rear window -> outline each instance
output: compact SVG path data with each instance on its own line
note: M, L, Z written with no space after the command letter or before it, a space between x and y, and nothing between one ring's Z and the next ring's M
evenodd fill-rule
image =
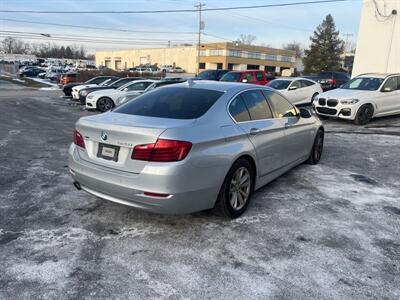
M240 81L241 75L241 73L231 72L229 72L225 74L220 80L221 81L232 82L236 82Z
M287 80L274 80L270 82L266 85L274 89L279 90L287 89L291 81Z
M193 119L198 118L205 114L223 93L223 92L211 90L180 87L166 87L164 88L156 89L142 95L114 110L115 112L142 116L163 118L176 119Z
M217 79L217 72L215 71L204 71L202 72L198 75L199 80L200 79L207 80L207 79L209 80L213 80Z

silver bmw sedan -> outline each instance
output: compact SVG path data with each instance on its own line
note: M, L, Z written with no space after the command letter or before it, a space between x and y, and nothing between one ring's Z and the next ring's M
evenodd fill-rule
M292 168L304 162L315 164L320 160L323 147L324 129L320 121L306 110L296 108L279 93L267 87L248 84L190 80L184 83L163 87L142 95L110 112L81 118L76 124L74 132L74 141L69 150L69 167L76 187L101 198L122 204L163 214L179 214L211 209L223 216L235 218L241 215L248 206L253 192Z

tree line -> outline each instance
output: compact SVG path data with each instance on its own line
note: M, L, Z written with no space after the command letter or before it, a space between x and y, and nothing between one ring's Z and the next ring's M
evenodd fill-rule
M86 49L82 45L78 46L74 45L68 46L60 46L55 44L47 43L28 43L21 40L10 37L2 39L1 48L4 53L9 54L29 54L34 55L38 57L45 58L52 58L75 59L92 59L94 55L88 55Z

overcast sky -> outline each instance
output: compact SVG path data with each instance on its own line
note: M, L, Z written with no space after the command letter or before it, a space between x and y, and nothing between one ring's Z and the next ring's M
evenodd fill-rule
M113 39L115 42L107 42L89 43L81 41L57 42L65 45L70 44L83 44L92 51L96 49L114 49L160 46L167 45L167 40L171 40L172 44L181 43L194 43L198 37L194 34L158 33L146 33L124 32L72 27L62 27L51 25L25 23L6 20L10 19L22 21L54 23L115 29L125 29L130 30L195 32L198 28L198 13L179 13L135 15L121 14L44 14L22 13L0 13L1 30L42 33L56 35L67 35L74 40L76 35L84 39L92 38L103 39ZM205 32L229 40L235 40L241 34L251 34L257 37L255 44L262 44L280 48L283 44L295 41L307 46L309 42L309 37L317 25L321 23L325 16L331 13L341 34L352 34L348 37L342 36L343 39L356 40L362 3L362 0L351 0L345 2L327 3L286 7L264 8L216 12L204 12ZM184 0L35 0L0 0L0 10L31 10L88 11L185 9L192 8L199 1ZM300 0L220 0L216 1L202 0L206 8L298 2ZM204 36L203 41L222 41L224 40L209 36ZM44 42L46 38L42 37L35 42ZM124 44L117 44L122 40Z

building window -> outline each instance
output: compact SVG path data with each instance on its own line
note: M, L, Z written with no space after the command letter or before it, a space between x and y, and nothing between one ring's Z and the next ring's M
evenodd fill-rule
M276 69L276 67L274 66L265 66L265 71L269 73L275 73Z
M275 61L277 61L277 57L278 56L274 55L267 54L266 56L266 60Z
M199 63L199 69L206 69L206 63L202 62L204 63Z
M259 59L261 58L261 53L257 52L248 52L248 58Z
M259 70L259 65L254 65L248 64L247 66L247 70Z
M207 56L207 50L201 50L200 52L200 56Z
M223 63L217 63L217 69L222 69L223 67Z
M289 56L281 56L281 61L286 62L291 62L291 57Z
M222 50L218 49L211 49L210 52L210 56L221 56L223 55Z
M235 57L241 57L241 51L239 50L234 50L230 49L229 51L228 49L228 56Z
M228 70L233 70L233 65L234 64L230 63L228 65Z

